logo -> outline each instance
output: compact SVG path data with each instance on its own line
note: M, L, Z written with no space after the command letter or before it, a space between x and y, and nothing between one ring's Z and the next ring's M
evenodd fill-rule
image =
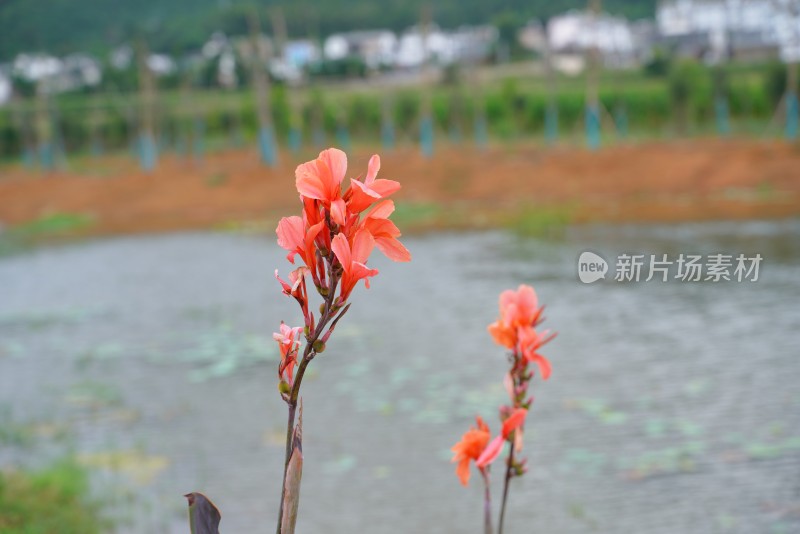
M581 282L588 284L592 283L600 279L605 279L608 268L608 264L604 258L592 252L584 251L580 256L578 260L578 276Z

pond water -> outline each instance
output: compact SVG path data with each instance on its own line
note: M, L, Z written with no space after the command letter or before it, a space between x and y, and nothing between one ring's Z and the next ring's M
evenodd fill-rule
M357 288L354 305L323 354L313 362L304 387L304 474L298 531L339 533L480 532L482 494L477 476L466 490L456 480L449 449L480 413L497 432L496 406L503 401L504 354L484 329L496 317L498 292L525 282L534 285L546 306L547 325L560 334L544 351L555 367L551 380L531 385L536 399L528 420L525 449L531 472L512 484L507 532L673 533L678 532L799 532L800 520L800 221L773 223L731 223L644 227L588 227L571 229L557 239L524 238L500 232L432 235L404 239L415 258L411 264L391 264L377 253L373 264L381 270L371 289ZM276 391L276 351L270 336L282 319L299 325L297 306L280 294L272 270L290 270L273 239L211 232L110 239L42 248L0 258L0 427L0 464L40 465L69 451L93 469L95 487L124 532L186 532L184 492L200 489L223 510L223 533L272 532L282 468L286 410ZM611 260L623 251L660 254L760 253L763 258L757 282L617 282L611 277L588 286L578 281L576 260L587 248ZM496 472L494 493L499 497L501 477Z

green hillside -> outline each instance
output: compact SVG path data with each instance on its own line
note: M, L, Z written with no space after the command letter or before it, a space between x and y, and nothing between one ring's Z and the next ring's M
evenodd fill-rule
M125 41L138 34L145 34L153 50L176 53L197 47L216 29L234 34L246 32L246 14L254 0L0 0L0 62L7 61L20 51L46 51L60 55L77 51L101 51ZM258 3L265 17L269 7L280 6L286 18L290 36L323 36L336 31L372 28L403 29L418 20L423 5L430 5L434 21L444 28L467 24L479 24L501 19L522 22L534 17L545 18L570 9L585 7L585 2L573 0L351 0L264 0ZM606 0L603 4L605 10L635 18L653 16L656 0Z

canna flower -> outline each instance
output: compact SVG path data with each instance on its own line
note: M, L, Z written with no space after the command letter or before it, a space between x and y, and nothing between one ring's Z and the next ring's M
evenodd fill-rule
M490 438L490 431L483 419L478 416L476 420L477 427L471 427L462 437L462 439L451 448L454 455L451 462L457 463L456 470L456 474L461 481L462 485L467 486L470 478L470 462L478 460L486 448Z
M394 261L403 262L410 261L411 257L410 253L397 238L402 234L394 223L387 218L392 214L395 208L393 201L389 200L384 200L375 206L366 217L363 221L363 227L370 232L374 239L377 247L382 252L390 259Z
M502 435L498 435L490 441L476 461L476 466L480 469L484 469L498 457L503 448L504 440Z
M537 333L534 329L530 328L520 329L519 342L521 352L526 361L534 363L538 366L543 379L547 380L551 373L551 364L546 358L536 351L546 343L553 339L555 335L546 330L541 334Z
M508 439L511 433L523 425L527 414L527 409L523 408L518 408L511 413L511 414L503 423L501 435L504 439Z
M374 154L370 159L368 166L368 172L363 182L355 179L351 179L351 185L346 196L349 210L353 213L360 213L366 209L373 203L381 199L386 198L400 189L400 184L394 180L376 179L378 173L380 168L380 157Z
M533 288L526 285L520 285L517 291L507 290L502 293L499 300L500 318L488 327L489 332L497 343L521 355L525 361L537 364L544 380L551 375L551 367L549 361L536 351L556 336L547 330L540 334L534 329L542 320L543 307L538 306L538 299Z
M369 288L368 278L378 274L378 270L368 268L365 264L375 245L375 241L371 234L365 230L356 231L352 247L343 233L339 233L333 238L331 247L343 270L341 282L340 303L344 303L360 279L365 279L365 286Z
M319 200L328 208L334 200L341 198L341 184L345 177L347 166L347 155L342 151L335 148L330 148L320 152L319 157L315 160L304 163L298 166L295 171L296 179L296 187L299 193L305 198Z
M306 286L305 277L310 271L307 267L301 266L289 273L289 278L291 285L280 278L277 268L275 271L275 277L281 285L284 294L295 298L300 305L307 326L312 330L314 325L313 314L309 312L308 305L308 295Z
M280 327L280 332L273 333L273 339L278 342L281 355L281 363L279 367L279 378L287 382L291 386L293 382L293 370L296 363L296 359L300 344L299 337L303 329L302 327L290 327L282 321Z
M538 306L538 299L533 287L524 284L519 286L517 291L507 290L500 294L499 303L501 317L504 323L512 327L536 326L542 311L542 308Z
M278 244L283 248L288 251L287 258L289 262L294 263L295 256L299 254L303 261L313 274L316 261L314 243L317 236L323 228L323 221L309 227L308 228L300 216L283 217L279 222L276 232L278 237Z
M500 319L489 325L488 330L492 336L496 343L510 349L514 349L516 347L517 339L517 333L516 328L506 325L504 321Z
M508 440L512 432L520 428L524 422L527 413L526 409L521 408L514 411L504 422L502 427L501 434L492 439L486 446L484 450L476 461L476 466L482 469L492 463L499 455L503 448L504 442Z

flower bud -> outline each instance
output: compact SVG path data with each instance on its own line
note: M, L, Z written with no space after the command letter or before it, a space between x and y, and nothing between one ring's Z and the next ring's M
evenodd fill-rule
M318 339L313 344L313 350L318 354L324 352L326 345L322 340Z
M323 301L323 303L321 303L319 307L319 311L321 315L324 315L326 309L326 305Z
M318 293L323 297L327 297L329 293L329 289L326 287L321 286L316 289L318 289Z
M289 385L285 380L281 380L278 385L278 389L280 393L284 394L288 394L291 390L290 386Z

